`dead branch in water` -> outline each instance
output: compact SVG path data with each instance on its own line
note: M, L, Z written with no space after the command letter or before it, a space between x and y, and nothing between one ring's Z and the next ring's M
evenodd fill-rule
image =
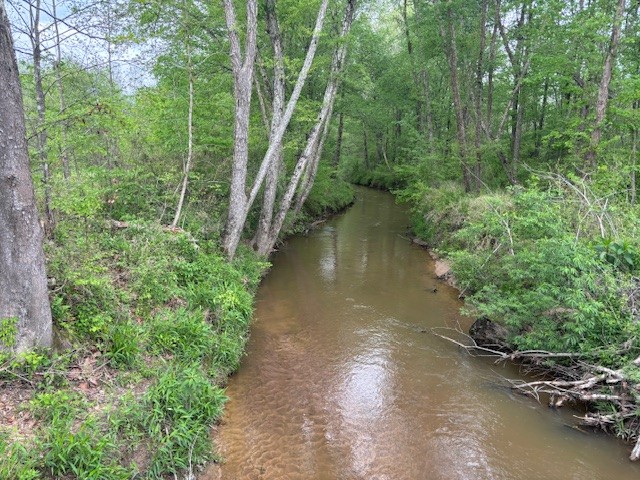
M636 441L629 458L633 461L640 459L640 417L636 414L640 409L640 386L626 376L622 369L615 370L599 365L588 364L585 360L585 355L566 352L551 352L539 350L504 352L486 345L480 345L469 335L457 329L449 328L432 329L433 334L462 348L472 356L495 357L497 362L518 361L542 378L531 381L505 379L513 390L541 401L541 395L549 396L549 407L558 408L568 402L573 404L586 406L589 411L583 416L576 416L582 425L602 429L609 432L613 432L629 441ZM565 359L564 366L548 360ZM603 414L603 404L607 405L608 414ZM444 335L442 331L455 333L455 335Z

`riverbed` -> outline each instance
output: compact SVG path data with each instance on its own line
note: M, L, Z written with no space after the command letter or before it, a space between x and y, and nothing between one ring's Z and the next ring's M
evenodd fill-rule
M259 289L247 354L238 373L231 377L227 391L230 400L215 440L225 459L221 469L211 468L203 478L244 479L410 480L423 479L640 479L640 466L627 461L631 447L609 436L578 430L571 409L552 410L505 388L502 378L521 378L513 365L496 365L492 360L472 357L458 347L431 334L433 328L447 327L467 329L472 320L461 315L459 293L435 278L434 264L426 251L407 240L408 217L405 208L396 205L391 194L359 188L357 202L345 214L335 217L308 235L293 238L273 257L273 266Z

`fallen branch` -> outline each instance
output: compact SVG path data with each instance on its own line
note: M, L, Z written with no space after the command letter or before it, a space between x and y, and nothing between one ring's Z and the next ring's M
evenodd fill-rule
M612 432L629 440L636 440L629 458L632 462L640 459L640 423L636 412L639 410L640 390L638 385L626 377L623 369L616 370L600 365L593 365L586 362L583 354L567 352L551 352L540 350L519 351L506 353L484 345L480 345L469 335L457 329L448 328L432 329L433 334L462 348L471 355L496 357L496 362L518 360L543 378L531 381L505 379L514 390L541 401L541 395L549 395L549 406L556 408L563 406L567 402L584 405L592 410L581 417L577 417L583 425ZM562 358L569 360L564 365L550 364L545 359ZM442 330L454 332L461 340L439 332ZM608 404L605 411L613 413L602 414L603 403ZM631 364L640 363L640 358Z

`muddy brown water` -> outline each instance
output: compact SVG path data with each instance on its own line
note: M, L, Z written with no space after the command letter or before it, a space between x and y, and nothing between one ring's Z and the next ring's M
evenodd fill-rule
M259 290L256 314L246 356L239 372L231 378L227 392L230 399L217 441L226 461L214 477L227 480L244 479L410 480L425 479L640 479L640 466L626 460L631 448L609 436L582 432L570 427L575 423L572 410L555 411L499 386L501 377L519 377L515 368L468 356L456 346L428 333L434 327L469 325L470 319L460 316L457 292L434 279L434 265L427 252L404 239L409 220L404 209L396 205L391 194L360 188L357 201L351 209L305 237L294 238L273 258L273 267Z

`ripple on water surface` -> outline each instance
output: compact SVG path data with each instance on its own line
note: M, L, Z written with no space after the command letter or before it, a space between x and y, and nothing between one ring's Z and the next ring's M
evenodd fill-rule
M468 325L469 320L459 316L457 293L440 283L436 294L432 262L426 252L410 244L403 236L408 222L403 210L385 193L363 190L353 208L309 236L294 238L274 259L274 266L260 288L248 353L239 372L231 378L227 393L230 398L217 441L226 460L219 474L204 478L243 479L411 480L424 479L640 479L640 469L626 460L627 448L608 437L578 433L564 425L572 422L571 411L555 413L499 386L500 376L517 377L516 370L471 357L453 345L429 333L432 327Z

